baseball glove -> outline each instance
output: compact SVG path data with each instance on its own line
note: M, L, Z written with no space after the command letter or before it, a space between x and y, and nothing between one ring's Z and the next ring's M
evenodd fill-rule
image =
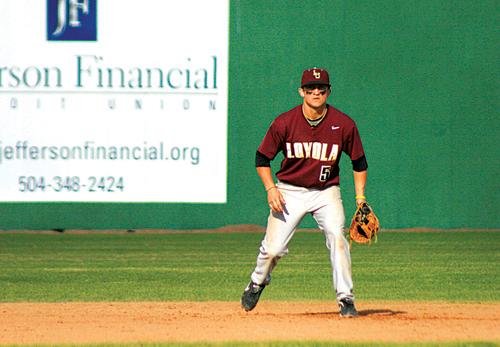
M354 240L354 242L363 244L366 243L370 243L374 240L377 241L377 234L380 228L379 221L370 205L365 202L360 204L359 204L353 217L349 231L350 237L350 246Z

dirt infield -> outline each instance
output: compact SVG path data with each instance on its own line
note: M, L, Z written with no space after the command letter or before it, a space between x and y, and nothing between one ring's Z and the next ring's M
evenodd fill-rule
M360 318L340 319L336 305L332 302L263 302L253 311L246 314L236 302L154 302L132 303L5 303L0 305L0 344L61 343L189 342L206 341L263 341L292 340L410 342L421 341L500 341L500 303L479 304L379 302L358 303Z

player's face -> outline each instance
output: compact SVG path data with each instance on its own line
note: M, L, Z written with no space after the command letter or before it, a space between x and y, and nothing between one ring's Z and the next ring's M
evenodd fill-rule
M328 97L330 94L330 90L329 86L325 85L311 85L309 86L304 86L301 90L301 96L304 98L304 102L309 106L314 108L318 108L324 106Z

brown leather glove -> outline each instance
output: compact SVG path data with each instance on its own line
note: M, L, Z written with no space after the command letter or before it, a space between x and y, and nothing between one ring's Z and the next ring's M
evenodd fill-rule
M352 246L352 241L363 244L366 243L370 243L374 240L377 241L377 234L380 228L379 221L370 205L366 202L362 202L364 203L359 204L354 214L349 231L350 237L350 243Z

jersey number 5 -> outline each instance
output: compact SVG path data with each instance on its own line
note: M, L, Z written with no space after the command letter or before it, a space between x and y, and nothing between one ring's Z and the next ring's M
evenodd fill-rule
M320 176L319 177L319 181L324 182L329 178L331 171L331 166L329 165L325 165L321 166Z

